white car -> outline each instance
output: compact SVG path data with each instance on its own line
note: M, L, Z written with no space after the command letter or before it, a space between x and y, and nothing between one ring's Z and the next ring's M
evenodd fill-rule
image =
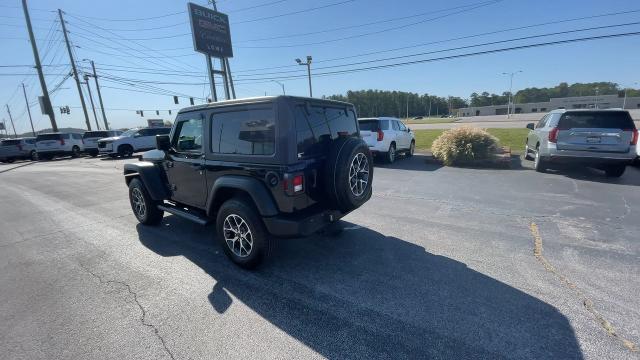
M37 135L36 140L36 150L38 159L50 160L56 156L67 156L78 157L84 149L84 146L82 138L82 134L76 133L62 133L59 132L55 133L46 133Z
M153 149L156 147L156 135L169 134L171 127L159 127L155 128L142 128L131 129L118 136L98 140L98 149L100 154L106 154L112 157L120 156L125 157L130 157L135 152Z
M377 118L364 118L358 119L361 137L367 144L370 150L374 156L383 156L384 160L389 163L394 163L397 153L403 153L409 157L413 155L415 148L415 134L397 118L387 117L379 117Z
M83 134L84 150L85 152L93 157L97 156L99 154L98 145L98 140L105 138L113 137L121 135L123 131L117 130L99 130L97 131L88 131Z

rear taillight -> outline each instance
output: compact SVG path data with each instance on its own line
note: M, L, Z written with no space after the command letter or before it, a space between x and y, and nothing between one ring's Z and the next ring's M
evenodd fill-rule
M384 132L380 129L378 129L377 132L377 141L382 141L384 138Z
M303 189L303 176L301 175L296 175L292 180L292 184L294 193L301 192Z
M558 133L559 129L557 128L552 128L549 132L548 137L548 141L552 143L556 143L557 141Z
M60 144L61 145L65 145L65 142L63 138L61 138L60 140L59 138Z
M638 129L626 129L622 131L628 131L632 132L632 136L631 140L630 145L637 145L639 137L639 134Z
M291 177L285 175L285 179L283 181L283 188L287 194L292 195L302 192L304 189L304 176L300 174L301 175L295 175Z

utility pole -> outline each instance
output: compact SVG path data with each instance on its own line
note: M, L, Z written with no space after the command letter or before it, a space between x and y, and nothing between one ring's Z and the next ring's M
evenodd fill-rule
M6 104L7 111L9 116L14 133L14 137L18 138L17 137L17 133L15 129L14 123L12 117L9 106L10 105Z
M598 99L599 89L597 86L595 89L595 99L594 103L595 109L598 109Z
M106 131L110 129L109 128L102 99L99 85L98 80L98 76L97 76L95 67L94 63L91 59L90 62L92 67L93 75L95 82L96 87L100 105L101 110L104 123ZM88 59L83 59L86 60Z
M34 36L29 13L27 5L26 0L22 0L22 4L26 22L35 62L35 67L38 73L40 83L43 94L44 106L47 111L50 119L53 133L58 131L57 124L55 120L55 114L52 107L43 73L36 42Z
M510 111L512 94L513 80L514 75L518 73L522 73L522 71L521 70L517 70L519 71L509 73L505 72L501 73L504 75L509 75L510 77L510 88L508 98L507 117L510 118Z
M429 100L429 106L428 117L431 117L432 105L432 100L430 95L428 96Z
M63 33L71 64L73 73L76 83L86 123L87 129L91 132L91 127L89 117L83 95L80 82L72 52L67 33L66 28L61 9L58 9L59 18L62 28Z
M34 128L31 114L28 100L25 88L24 83L22 83L22 87L25 100L28 114L33 135L35 138L36 134Z
M307 61L302 63L301 59L297 58L296 61L298 64L303 66L307 66L308 73L309 93L309 97L313 97L312 92L311 72L311 68L310 68L312 61L312 56L307 56Z
M89 76L85 74L84 77L85 83L87 86L89 98L92 109L94 116L95 121L97 129L98 130L100 130L100 128L96 112L94 104L92 97L91 88L90 90Z

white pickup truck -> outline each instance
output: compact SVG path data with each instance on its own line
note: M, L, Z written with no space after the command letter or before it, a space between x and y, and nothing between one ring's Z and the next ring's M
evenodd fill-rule
M414 133L397 118L387 117L379 117L377 118L362 118L358 120L360 131L360 135L367 144L373 155L377 157L382 156L386 162L391 163L395 161L397 153L403 153L407 156L412 156L415 149L415 138Z
M137 128L126 131L118 136L106 138L98 140L98 149L100 154L106 154L111 157L115 157L119 156L124 157L131 157L134 152L143 151L153 149L156 147L156 135L165 135L170 133L171 128L167 127L158 127L156 128Z

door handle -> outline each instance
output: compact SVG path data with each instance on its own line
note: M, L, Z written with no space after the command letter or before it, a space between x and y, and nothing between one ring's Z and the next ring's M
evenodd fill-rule
M193 169L202 171L202 170L206 169L205 168L204 164L198 163L192 163L191 166Z

